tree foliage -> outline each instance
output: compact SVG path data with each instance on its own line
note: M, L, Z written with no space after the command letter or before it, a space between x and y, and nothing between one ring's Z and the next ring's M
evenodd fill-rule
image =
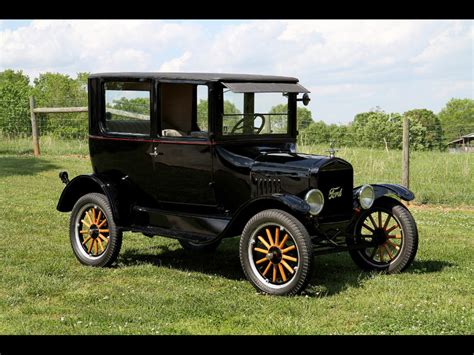
M87 87L86 83L87 73L79 73L75 80L68 75L50 72L41 74L34 81L33 95L35 96L36 106L41 107L76 107L87 106ZM87 113L66 113L64 114L42 114L39 120L40 134L50 134L54 136L69 137L81 137L87 134L87 118Z
M445 138L444 142L446 143L467 134L474 132L474 100L469 98L461 99L452 98L439 113L438 116L444 132Z
M6 70L0 73L0 131L3 135L14 136L26 135L31 133L30 115L29 108L29 97L31 93L31 87L29 83L29 77L25 75L21 71Z

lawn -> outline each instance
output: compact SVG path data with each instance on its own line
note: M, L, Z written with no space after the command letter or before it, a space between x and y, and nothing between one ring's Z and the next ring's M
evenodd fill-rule
M360 272L347 254L320 256L316 258L316 269L310 285L303 295L295 297L260 296L245 279L239 263L237 238L225 240L214 255L194 255L183 250L177 241L158 237L150 239L139 234L126 233L120 257L114 267L103 269L81 266L74 257L68 239L68 215L56 211L55 207L63 186L57 176L59 170L66 169L71 177L91 170L86 148L80 146L80 155L63 155L71 148L51 149L45 144L41 159L34 159L26 149L18 154L0 143L0 334L474 334L474 296L474 208L465 202L472 202L472 177L461 185L458 178L452 179L471 199L458 195L464 207L456 208L456 194L431 175L433 191L448 190L442 196L446 206L422 205L411 208L420 231L419 251L414 264L404 273L396 275L381 275ZM399 178L398 174L377 170L378 159L387 152L375 152L356 161L356 170L365 164L373 170L362 173L356 171L356 182L375 174L379 177L391 176ZM473 161L470 157L465 171L472 176ZM350 152L341 151L340 156L349 156ZM445 153L441 159L451 160ZM422 182L413 180L414 187ZM455 156L460 161L467 158ZM427 161L439 156L434 154Z

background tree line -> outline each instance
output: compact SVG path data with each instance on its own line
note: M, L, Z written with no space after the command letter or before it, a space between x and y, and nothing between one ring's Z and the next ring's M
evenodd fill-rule
M426 109L415 109L402 113L387 113L378 107L366 112L357 114L349 124L328 124L322 121L314 121L310 110L300 106L297 111L298 121L299 141L304 144L328 144L332 142L337 146L356 146L389 149L400 149L402 141L402 123L405 116L410 120L410 143L414 150L442 150L446 148L447 143L465 134L474 132L474 100L469 98L462 99L452 98L438 114ZM6 70L0 73L0 133L4 136L14 137L31 135L29 104L29 97L34 95L37 107L54 107L87 106L87 73L78 73L75 79L68 75L57 73L42 73L30 83L30 79L21 71ZM40 134L76 138L87 135L87 113L71 113L59 118L57 114L42 114L40 121ZM207 102L201 101L198 105L198 120L202 129L207 129ZM122 109L136 103L124 100L114 103ZM286 105L278 105L272 108L271 113L286 112ZM226 112L238 113L238 109L226 102Z

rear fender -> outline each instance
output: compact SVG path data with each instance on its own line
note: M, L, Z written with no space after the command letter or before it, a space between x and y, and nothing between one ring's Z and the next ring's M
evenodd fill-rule
M110 204L112 211L114 220L117 224L121 217L120 213L118 195L115 185L105 177L92 174L88 175L79 175L69 181L62 192L57 205L57 210L61 212L70 212L73 208L78 199L86 194L95 192L104 194L107 198Z

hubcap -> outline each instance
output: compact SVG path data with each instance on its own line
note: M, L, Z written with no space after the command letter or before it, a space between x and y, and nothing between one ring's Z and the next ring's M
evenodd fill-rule
M252 242L249 247L249 254L252 267L256 276L270 286L277 288L285 285L293 279L299 264L299 254L296 243L290 233L285 230L283 226L274 224L266 224L256 229L251 238Z

